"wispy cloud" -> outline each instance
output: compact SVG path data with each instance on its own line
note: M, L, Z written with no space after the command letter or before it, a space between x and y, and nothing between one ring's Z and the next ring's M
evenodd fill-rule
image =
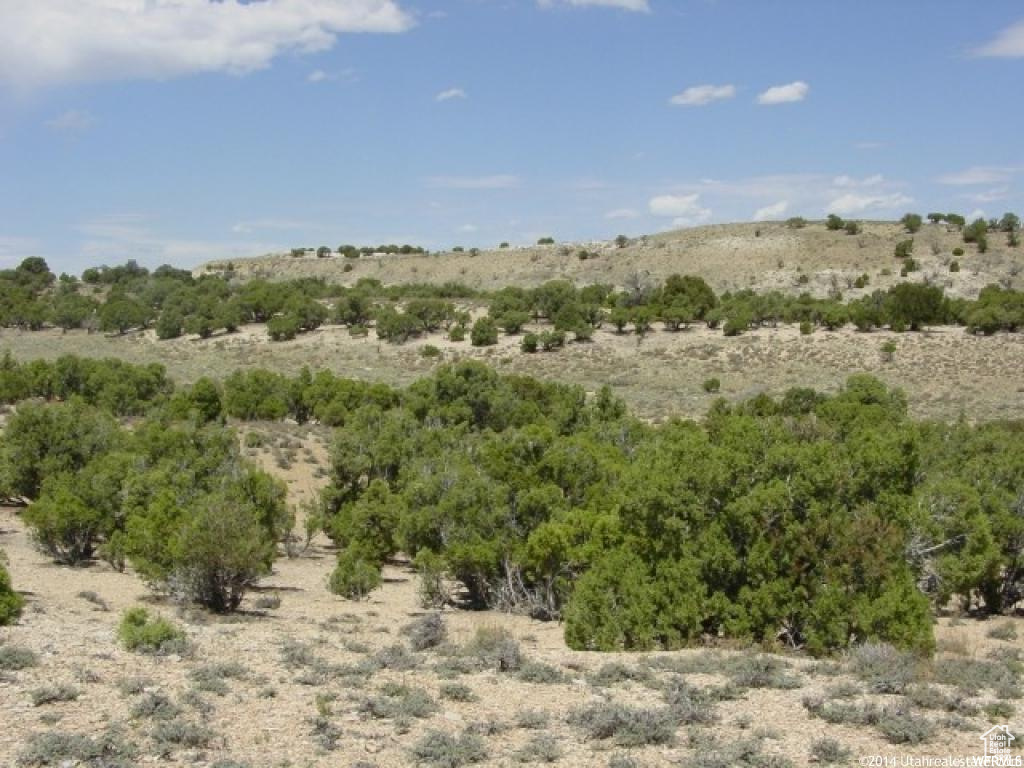
M456 99L466 99L468 96L465 90L459 87L454 87L449 89L441 91L436 95L435 100L439 102L443 102Z
M979 47L974 51L975 55L983 57L1010 58L1019 58L1024 57L1024 19L999 32L995 38Z
M55 132L67 134L80 134L92 128L97 122L94 116L87 112L72 109L66 111L59 115L44 122L45 127Z
M625 220L640 218L640 213L634 209L630 208L620 208L609 211L603 215L606 220Z
M988 185L999 184L1006 182L1013 176L1017 169L1004 167L986 166L974 166L961 171L942 175L937 179L940 184L955 186Z
M652 197L648 203L650 214L660 217L669 217L673 219L672 227L683 227L694 226L709 221L712 216L712 210L701 205L699 194L693 193L685 195L663 195Z
M0 80L20 89L60 83L105 80L165 79L205 72L244 74L268 67L277 56L287 52L310 53L330 49L342 33L397 33L412 27L413 19L393 0L268 0L246 3L235 0L176 0L163 2L112 0L1 0L3 23L0 27ZM45 30L45 41L40 39L40 30Z
M543 8L548 8L560 5L564 5L574 7L599 7L616 8L629 11L649 13L650 9L648 0L537 0L538 5Z
M753 221L761 221L774 220L780 218L786 213L789 208L789 202L784 200L758 209L753 216Z
M795 82L783 85L774 86L766 90L758 95L757 102L762 105L776 105L803 101L807 96L809 92L809 86L806 82L800 81Z
M853 193L847 193L831 201L827 208L827 212L842 215L862 214L868 212L895 212L913 203L913 198L900 193L896 193L881 195L873 195Z
M673 96L669 100L670 104L678 106L703 106L716 101L726 100L734 98L736 94L736 89L734 85L716 85L707 84L703 85L692 86Z
M500 190L517 188L522 184L519 176L508 174L498 174L485 176L440 176L428 178L425 183L429 187L437 189L468 190Z

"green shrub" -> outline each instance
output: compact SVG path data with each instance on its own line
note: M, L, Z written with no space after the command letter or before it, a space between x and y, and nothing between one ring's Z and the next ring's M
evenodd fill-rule
M519 669L522 663L521 651L518 643L507 630L499 627L479 627L470 642L464 647L463 651L466 655L477 658L484 667L504 672L515 671Z
M0 550L0 626L12 624L20 617L24 604L24 600L18 593L14 591L3 553ZM0 646L0 654L4 649Z
M534 333L526 333L521 340L521 350L525 353L529 353L531 354L537 352L539 341L539 336Z
M466 333L466 329L464 325L460 324L455 324L448 330L448 337L451 342L460 342L464 341Z
M705 380L702 385L703 390L708 393L719 393L721 386L720 379L712 377Z
M489 317L480 317L473 325L470 331L470 338L472 346L478 347L485 346L490 346L496 344L498 340L498 328L493 319Z
M955 247L952 251L953 256L957 257L961 257L966 253L962 247Z
M340 551L337 558L337 564L330 577L329 588L333 593L351 600L363 600L375 589L379 587L382 581L380 564L357 546L350 546Z
M844 227L845 233L848 235L857 235L861 233L862 229L860 222L850 220L845 222Z
M17 759L20 766L49 766L80 765L92 768L128 768L137 764L138 747L116 729L109 729L96 738L73 732L54 731L35 734L28 738L27 745Z
M179 653L184 650L186 643L184 631L162 617L151 618L147 610L141 606L124 611L117 631L120 641L127 650L145 653L164 654Z
M429 344L422 347L420 351L421 356L430 359L435 359L441 357L442 353L438 347Z
M799 229L804 228L807 224L807 220L802 217L792 217L787 219L785 223L788 228L795 229Z
M267 323L267 331L269 336L272 341L284 341L294 339L302 327L300 321L297 317L289 314L276 316L270 319Z
M562 756L562 750L557 739L552 734L537 734L515 753L515 758L518 762L527 763L550 763L557 762Z
M835 214L829 214L826 219L826 229L833 231L838 231L844 229L845 223L842 218Z
M952 273L956 273L960 272L961 268L960 264L958 260L953 260L949 266L949 271Z
M801 335L810 335L814 332L814 327L813 323L807 320L805 320L800 322L799 329Z

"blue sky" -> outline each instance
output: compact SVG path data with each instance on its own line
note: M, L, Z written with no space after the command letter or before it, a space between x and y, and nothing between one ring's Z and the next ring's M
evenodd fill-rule
M185 264L299 246L409 242L436 248L534 242L541 235L584 241L707 223L790 217L898 218L905 211L1024 212L1021 85L1024 74L1024 6L1016 0L743 0L155 0L0 0L0 267L40 254L58 271L135 258L146 265Z

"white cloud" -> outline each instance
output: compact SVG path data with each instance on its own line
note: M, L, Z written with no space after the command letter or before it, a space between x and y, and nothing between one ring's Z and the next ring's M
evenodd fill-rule
M833 186L840 188L850 188L877 187L884 184L885 180L881 174L876 174L860 179L846 175L839 176L833 179Z
M507 174L500 174L496 175L471 177L446 176L432 177L425 181L428 187L441 189L464 190L492 190L511 189L520 186L521 181L518 176Z
M671 104L679 106L703 106L715 101L731 99L736 95L736 87L730 84L718 86L707 84L689 87L669 100Z
M986 212L982 209L978 208L973 211L966 217L968 222L972 222L978 219L988 219Z
M471 224L466 224L459 226L457 232L469 234L474 233L478 231L478 226Z
M206 72L222 72L239 75L268 67L274 58L286 52L312 53L332 48L339 33L362 32L395 33L408 29L414 21L394 0L267 0L245 3L233 0L0 0L0 80L20 89L72 81L164 79Z
M457 99L467 99L467 93L461 88L455 87L440 92L436 95L435 100L441 102Z
M962 198L977 204L985 204L1005 200L1011 197L1009 186L1002 186L977 193L961 195Z
M831 201L825 212L841 215L859 214L871 211L895 211L913 203L913 198L900 193L896 193L880 195L871 195L852 193L847 193Z
M1024 57L1024 21L1020 21L1003 30L992 40L975 50L975 55L985 57L1012 58L1019 58Z
M805 82L799 80L789 84L770 87L759 95L757 99L758 103L764 105L774 105L804 101L809 91L809 85Z
M672 227L688 227L707 222L712 216L711 209L701 206L699 193L684 195L662 195L651 198L649 202L649 211L656 216L673 218Z
M940 184L956 186L989 185L1002 183L1010 179L1013 175L1016 169L986 166L975 166L962 171L943 175L938 180Z
M783 216L789 208L789 202L785 200L760 208L754 213L753 220L756 221L775 220Z
M639 218L640 213L633 209L629 208L621 208L608 211L603 217L608 220L617 220L634 219Z
M559 5L566 5L574 7L600 7L617 8L629 11L641 12L648 13L650 9L648 0L537 0L539 6L543 8L547 8Z
M44 122L44 124L47 128L60 133L73 134L82 133L88 130L96 124L96 118L87 112L72 109Z
M307 77L307 81L313 83L321 82L329 78L327 74L324 70L318 69L311 72Z

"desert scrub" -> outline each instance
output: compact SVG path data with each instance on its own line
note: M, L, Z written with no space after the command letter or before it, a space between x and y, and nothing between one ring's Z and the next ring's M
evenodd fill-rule
M168 697L164 694L159 692L152 692L144 695L136 701L131 710L131 716L136 719L170 720L178 717L181 713L180 708Z
M446 700L460 702L470 702L478 700L470 687L464 684L456 683L447 683L441 685L439 691L441 698Z
M84 768L133 768L138 751L137 746L116 729L109 729L95 738L75 732L52 731L31 736L26 747L19 756L18 765L27 767L44 766L80 765Z
M203 724L180 719L158 720L152 730L151 735L158 753L165 757L171 754L177 749L197 749L209 747L214 740L215 734L210 728Z
M109 607L105 600L94 591L80 591L77 596L93 605L95 610L105 612L109 611Z
M410 645L414 651L424 651L438 646L446 640L447 633L444 621L441 613L432 613L418 619L403 629L409 639Z
M194 682L197 690L223 696L227 694L229 689L226 682L227 679L244 679L249 674L243 665L237 662L220 662L199 667L190 671L189 676Z
M538 730L546 727L550 719L548 712L541 710L521 710L516 714L515 721L516 727L528 730Z
M124 611L117 631L119 639L127 650L145 653L167 654L184 652L186 646L186 638L183 630L162 617L151 618L145 608L137 607Z
M438 730L429 730L411 749L412 756L419 762L435 768L458 768L462 766L481 762L487 758L486 744L481 736L468 730L457 737Z
M516 671L521 667L522 659L519 644L506 629L498 627L479 627L472 639L463 649L464 653L479 660L484 667L503 672Z
M1018 636L1016 626L1010 622L1005 622L992 627L987 631L986 636L990 638L1005 641L1011 641L1016 640Z
M38 657L32 650L16 645L0 645L0 670L5 671L17 671L36 666L38 663Z
M637 682L650 683L654 675L647 669L628 666L619 662L612 662L605 664L588 676L588 682L595 687L612 687L627 682Z
M60 684L58 685L46 686L35 689L31 692L31 698L33 706L37 707L52 703L74 701L79 697L81 692L74 686L67 684Z
M562 755L562 750L556 737L551 734L544 733L535 735L521 748L514 754L516 761L524 763L552 763L558 761Z
M802 681L790 671L790 664L776 657L767 655L753 656L740 656L733 663L729 675L732 682L736 685L743 688L755 688L792 689L801 687Z
M410 688L403 685L392 684L383 687L380 695L366 698L360 703L359 711L375 719L385 719L408 720L413 718L420 719L430 717L438 711L439 707L427 691L419 688Z
M521 666L517 673L517 678L524 682L539 684L559 684L565 682L566 676L559 668L541 662L529 661L525 661Z
M647 745L663 745L673 743L678 722L668 708L656 709L641 709L613 703L603 702L575 710L568 716L568 723L583 731L588 740L611 740L622 747L637 747Z
M921 665L920 659L912 653L901 651L886 643L869 643L853 648L849 654L848 663L851 674L868 684L870 692L879 693L899 694L904 693L909 685L918 679Z
M823 765L838 765L845 764L849 759L852 751L833 738L820 738L812 741L809 753L816 763Z

